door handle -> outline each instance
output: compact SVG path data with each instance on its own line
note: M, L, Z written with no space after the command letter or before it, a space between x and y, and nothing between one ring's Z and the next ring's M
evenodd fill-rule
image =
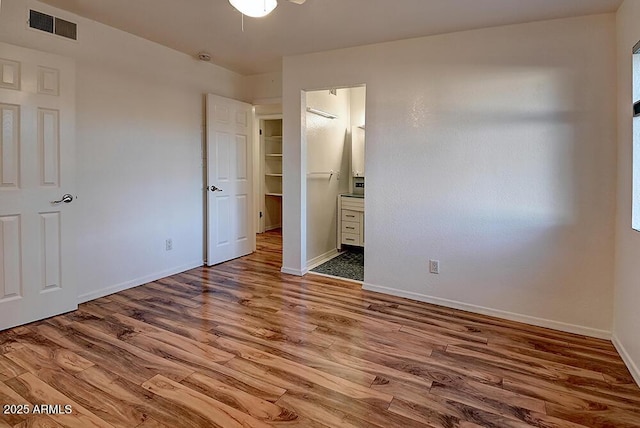
M210 188L210 189L213 193L215 191L222 192L223 190L219 188L214 185L213 184Z
M73 197L71 194L64 194L62 198L60 200L56 201L51 201L51 204L56 204L65 203L67 204L72 202L74 198Z

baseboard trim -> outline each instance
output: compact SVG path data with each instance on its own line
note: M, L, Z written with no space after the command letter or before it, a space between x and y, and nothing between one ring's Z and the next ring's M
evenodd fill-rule
M78 296L78 304L84 303L93 300L145 284L163 278L180 273L202 266L204 265L203 261L194 261L194 262L160 272L108 287Z
M612 336L612 342L614 346L620 355L630 372L636 383L640 386L640 369L636 363L633 360L622 343L614 333Z
M348 282L357 284L362 285L363 283L362 281L346 278L336 276L317 272L311 271L307 272L308 275L315 275L331 279Z
M613 334L609 331L603 330L546 319L495 309L474 305L452 300L445 299L412 292L364 283L362 289L377 292L433 304L450 308L462 310L479 314L497 317L512 321L520 322L545 328L607 340L611 340Z
M336 248L330 251L323 254L312 259L307 262L307 272L322 264L336 257L340 254Z
M304 276L307 272L308 271L307 269L303 269L301 270L284 267L282 267L281 270L282 273L298 276Z

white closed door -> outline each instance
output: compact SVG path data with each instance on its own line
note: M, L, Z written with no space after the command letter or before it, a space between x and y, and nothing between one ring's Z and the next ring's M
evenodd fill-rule
M206 102L207 116L206 124L207 128L207 262L209 266L249 254L255 250L255 234L253 217L252 154L252 123L253 111L251 105L231 99L209 94Z
M0 330L23 324L73 310L77 308L77 298L73 257L74 237L75 185L75 66L71 59L0 43Z

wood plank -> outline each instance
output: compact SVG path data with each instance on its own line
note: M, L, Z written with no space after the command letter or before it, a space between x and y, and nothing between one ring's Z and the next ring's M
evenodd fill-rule
M270 326L280 326L292 330L311 331L315 330L316 325L307 321L303 321L293 314L279 311L274 313L257 308L247 308L245 305L240 308L221 301L214 300L204 303L199 310L191 309L185 310L189 315L207 320L217 324L224 321L228 321L232 320L238 324L255 326L257 328L264 326L265 322L269 322Z
M3 355L0 355L0 381L4 381L24 373L26 369L18 364L7 358Z
M148 381L142 384L142 387L156 394L164 397L171 401L179 403L187 407L209 419L212 427L229 428L268 428L269 425L256 419L249 415L241 412L227 405L184 386L158 374Z
M140 425L146 418L146 414L140 411L133 406L117 396L113 396L103 392L88 383L80 381L79 379L64 371L55 371L44 368L35 373L38 379L63 394L66 399L79 404L86 409L99 418L115 427L120 427L125 428Z
M118 397L123 401L128 403L140 412L151 416L155 422L169 427L202 428L208 428L210 424L209 420L189 408L150 392L142 387L101 368L96 366L77 374L76 377L113 397Z
M137 428L169 428L168 426L159 422L152 418L148 418L146 421L136 427Z
M516 371L527 373L532 373L550 379L561 379L570 376L577 376L599 380L604 380L601 373L591 371L571 366L564 365L504 350L499 350L486 346L480 347L467 345L463 346L452 345L447 347L446 353L469 357L503 368L508 367Z
M0 382L0 405L30 405L34 404L2 382ZM14 413L5 414L3 412L0 416L0 421L8 426L13 426L29 419L29 415Z
M640 407L636 401L626 399L608 395L603 393L586 390L578 387L568 387L556 382L550 382L533 378L520 378L512 376L504 379L503 383L504 389L533 397L563 406L570 409L577 410L601 409L605 407L611 407L628 410L630 414L640 415Z
M264 422L271 423L280 423L285 422L289 425L297 425L301 426L298 415L285 407L281 407L268 401L258 398L251 394L235 388L215 379L196 372L181 382L181 384L201 393L206 396L225 404L253 417Z
M7 330L0 332L0 355L20 348L21 346L17 339L19 336L20 332L25 332L25 330L28 332L30 330L24 329L15 329Z
M393 397L358 384L335 376L286 359L263 352L229 339L221 338L217 341L223 349L236 353L237 356L269 368L285 371L302 380L316 384L331 389L339 391L345 395L368 402L375 403L381 407L386 408L391 401ZM375 377L370 380L372 382Z
M508 417L514 414L521 414L523 409L529 410L540 413L546 413L544 401L499 388L472 381L463 381L452 384L434 383L430 391L431 394L457 401L488 411L497 411L497 413Z
M567 425L566 420L562 420L553 416L547 415L544 401L519 394L514 394L508 391L474 382L460 382L456 384L446 384L435 383L430 391L430 395L442 397L452 402L458 403L492 414L502 416L506 418L536 426L560 427Z
M411 427L420 425L410 419L388 412L380 407L376 402L371 403L364 400L355 399L346 395L342 391L338 391L304 380L289 372L265 367L241 358L236 358L225 364L234 369L255 377L264 379L287 390L287 396L309 401L315 403L309 408L319 407L321 412L336 410L342 416L349 415L350 421L367 420L368 426L391 427L396 426ZM318 421L316 417L306 411L304 406L302 414L296 407L296 412L312 420Z
M364 371L353 368L349 366L333 362L330 358L326 358L323 352L325 348L310 346L305 347L279 342L272 342L250 334L242 327L220 326L213 330L221 337L225 337L255 349L290 361L299 363L323 372L328 373L349 381L366 386L370 386L376 376L372 374L368 375Z
M281 235L278 231L258 235L256 253L216 266L198 268L84 304L77 311L0 332L0 401L33 404L31 400L70 400L84 411L67 420L40 415L0 415L0 428L19 426L84 426L88 424L150 428L210 428L223 414L233 424L310 427L345 426L368 427L546 427L640 427L640 391L611 342L361 290L358 284L317 276L299 277L281 274Z
M56 390L31 373L26 373L5 382L8 386L35 405L42 404L49 404L72 405L72 411L70 414L58 415L48 415L55 421L64 426L72 428L114 428L109 424L101 419L82 406Z
M14 426L13 428L64 428L63 425L56 422L47 415L35 415L37 416L32 416L28 419Z
M31 345L27 345L22 349L5 354L7 358L31 373L36 373L43 369L47 369L55 371L61 370L72 373L76 373L84 370L94 365L93 363L67 349L51 349L47 355L42 355L37 348L32 348Z
M303 399L290 395L286 394L278 400L278 403L289 408L293 409L298 413L303 415L317 423L321 423L331 427L359 428L363 426L365 421L357 419L348 413L326 406L322 406L308 399Z
M403 326L396 323L377 319L372 315L366 315L341 309L333 308L327 305L323 305L312 303L301 299L287 298L285 300L295 304L291 309L277 311L278 316L287 314L291 316L295 315L299 318L310 318L314 324L329 326L337 324L344 326L361 327L366 330L393 332L399 331Z
M195 357L205 358L210 361L217 362L222 362L230 360L234 355L223 351L215 347L217 336L201 334L199 336L200 340L196 340L163 330L145 323L116 313L113 318L139 333L139 335L130 337L126 342L134 344L140 343L142 349L148 350L149 346L142 343L147 339L152 339L156 342L160 342L178 349ZM165 346L161 349L167 349Z
M457 409L445 401L441 402L428 394L427 393L420 404L403 401L404 400L394 399L390 406L389 411L412 419L429 427L438 428L461 428L482 427L521 428L530 427L525 423L511 420L495 415L469 408L466 413L464 407Z
M144 305L119 296L112 296L114 302L109 304L108 308L115 318L119 318L122 316L133 319L158 328L164 331L176 334L203 343L212 343L216 341L214 335L208 333L208 330L216 326L216 323L210 323L206 320L200 320L192 325L187 322L177 322L174 313L170 311L164 311L150 304ZM149 330L146 327L144 331Z
M547 411L549 415L579 424L592 427L636 428L640 426L640 415L622 410L617 408L607 407L603 407L584 410L569 409L561 405L551 403L547 405Z
M135 346L129 344L109 335L82 324L75 323L68 327L72 331L79 337L95 345L91 350L94 351L98 347L103 349L102 358L117 358L132 367L139 371L136 378L149 378L151 373L155 374L160 373L174 380L179 381L190 375L194 371L168 360L145 351ZM131 372L132 368L127 371Z
M343 364L350 364L344 355L349 355L364 366L368 365L372 368L381 366L408 373L425 381L442 381L448 379L458 379L463 377L483 383L498 385L502 383L502 378L489 370L462 364L453 366L439 358L428 356L418 360L410 359L387 355L366 349L361 349L355 346L349 348L342 348L342 352L332 354ZM379 370L377 375L385 378L399 380L403 383L415 383L415 379L404 376L397 376L390 370Z

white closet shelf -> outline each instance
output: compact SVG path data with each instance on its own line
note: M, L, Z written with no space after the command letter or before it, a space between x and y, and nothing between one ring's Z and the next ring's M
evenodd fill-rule
M283 156L283 154L266 154L265 156L267 157L282 158Z
M265 193L265 196L280 197L282 197L282 193Z
M267 173L266 175L265 173L265 176L274 177L283 177L283 174L271 174Z

